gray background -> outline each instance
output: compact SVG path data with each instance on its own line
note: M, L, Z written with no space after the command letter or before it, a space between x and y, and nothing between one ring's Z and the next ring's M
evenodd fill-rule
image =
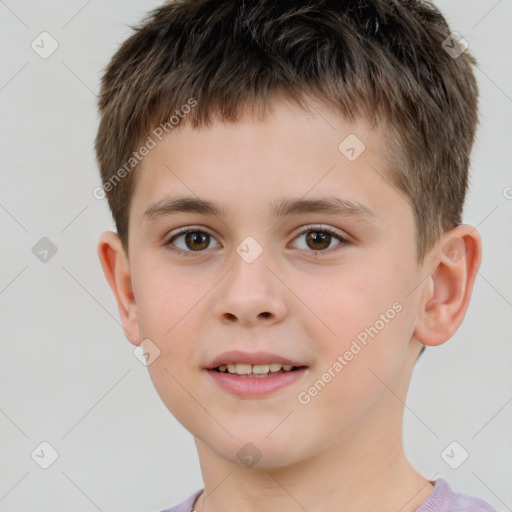
M1 347L0 370L0 511L156 511L178 503L203 486L192 436L174 419L161 402L144 367L133 355L133 346L124 338L114 299L104 277L95 251L99 233L113 228L105 200L96 200L91 191L100 184L92 146L98 122L95 101L101 70L142 14L161 3L152 1L0 1L0 32L2 62L0 72L1 165L0 212L2 243L0 266ZM456 491L484 498L501 512L512 508L512 427L511 337L512 331L512 199L512 173L512 65L510 60L512 5L511 1L441 1L437 2L453 29L463 35L479 62L476 73L481 89L481 123L473 155L471 188L463 221L478 226L483 238L483 260L466 320L451 341L441 347L428 349L415 370L407 403L404 430L406 452L414 466L427 478L445 478ZM457 469L450 468L440 454L454 440L469 452L469 458ZM48 469L42 469L30 456L43 440L51 444L60 455ZM60 47L44 60L30 46L42 31L48 31ZM48 237L58 250L45 264L31 250L42 237ZM50 453L39 448L40 461Z

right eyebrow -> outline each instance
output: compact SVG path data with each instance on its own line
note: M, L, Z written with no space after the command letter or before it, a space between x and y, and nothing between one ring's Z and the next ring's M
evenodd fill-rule
M179 196L177 197L163 199L154 203L146 209L143 215L144 220L152 221L162 217L167 217L179 212L190 213L197 213L207 215L212 215L222 217L226 216L226 211L224 207L216 205L209 201L191 196Z

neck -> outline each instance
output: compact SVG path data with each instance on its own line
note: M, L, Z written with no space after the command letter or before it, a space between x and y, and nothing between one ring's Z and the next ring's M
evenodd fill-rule
M377 510L381 512L414 512L433 490L433 485L410 465L403 452L401 425L388 424L372 425L371 432L361 431L360 427L341 442L331 445L325 450L308 459L281 467L263 468L247 468L228 460L221 458L199 439L195 439L199 455L204 483L204 490L195 504L196 512L233 512L241 510L255 512L264 508L266 512L294 512L300 509L315 512L330 510L369 512Z

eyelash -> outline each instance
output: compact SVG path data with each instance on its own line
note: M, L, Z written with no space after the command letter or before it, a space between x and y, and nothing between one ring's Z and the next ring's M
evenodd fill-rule
M326 233L335 238L340 242L336 247L349 244L349 241L330 229L319 226L309 226L297 234L295 238L296 239L308 232L315 232ZM164 245L171 247L174 240L183 235L190 233L205 233L214 238L212 234L203 229L195 228L188 228L173 235ZM197 256L198 253L205 252L204 250L200 251L182 250L183 249L170 248L171 251L185 257L192 257ZM321 253L330 252L336 249L317 250L312 250L306 251L311 253L315 257L319 257Z

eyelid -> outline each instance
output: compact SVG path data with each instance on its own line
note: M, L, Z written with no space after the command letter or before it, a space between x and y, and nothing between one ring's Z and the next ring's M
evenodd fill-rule
M176 230L171 231L172 234L170 234L165 238L169 241L173 238L180 235L185 234L188 232L194 231L198 231L205 232L211 235L212 236L214 236L212 232L207 228L201 225L188 225L182 228L177 228L177 232Z
M297 234L295 238L302 234L306 232L313 231L317 231L326 232L342 240L347 243L349 242L349 237L344 235L334 228L326 225L318 224L314 224L303 227Z

